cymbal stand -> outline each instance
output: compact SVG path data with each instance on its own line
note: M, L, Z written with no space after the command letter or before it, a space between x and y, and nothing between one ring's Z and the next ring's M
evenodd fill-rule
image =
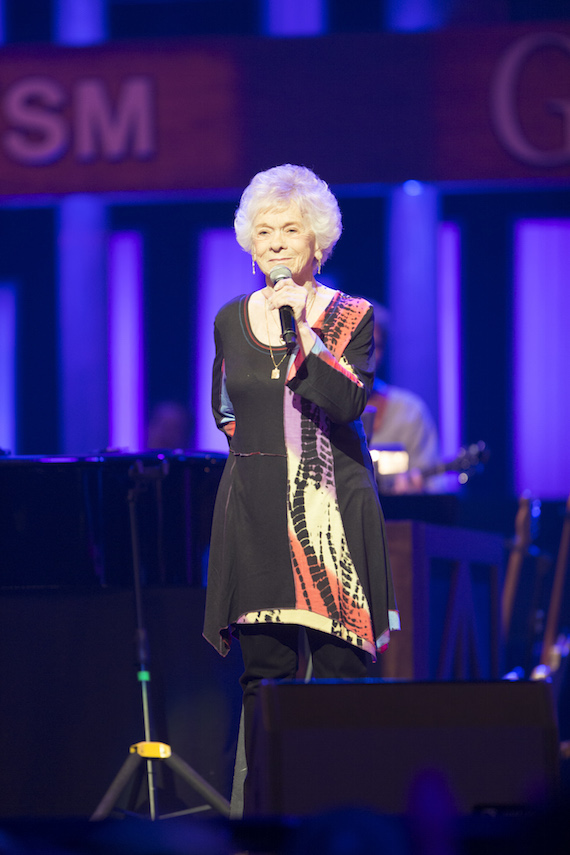
M158 466L145 467L140 459L129 469L129 474L135 485L129 490L128 496L133 562L133 576L136 617L136 631L135 636L138 668L137 677L141 691L144 740L131 745L129 755L91 817L91 821L104 819L111 813L125 787L133 777L142 761L146 761L146 775L149 805L149 819L154 820L164 818L158 815L154 768L154 761L162 761L168 766L206 800L207 804L228 818L230 814L230 803L193 769L172 751L168 744L153 740L150 709L149 688L150 677L148 636L144 620L141 584L140 557L136 504L141 492L151 483L157 483L168 475L169 465L166 459Z

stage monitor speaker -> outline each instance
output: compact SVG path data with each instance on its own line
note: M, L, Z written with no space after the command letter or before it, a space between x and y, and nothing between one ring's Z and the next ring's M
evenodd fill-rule
M360 682L320 681L308 683L261 683L254 726L254 745L248 813L254 815L300 815L342 807L365 807L385 813L404 814L410 809L410 797L419 780L431 774L451 796L455 811L464 815L483 809L527 810L556 796L559 784L559 740L550 686L544 682L387 682L367 680Z

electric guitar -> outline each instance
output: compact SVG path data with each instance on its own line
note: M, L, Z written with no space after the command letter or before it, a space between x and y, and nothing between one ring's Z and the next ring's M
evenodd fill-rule
M443 473L453 472L458 473L458 480L460 484L464 484L475 474L481 473L490 456L490 452L485 442L480 441L465 447L461 447L454 458L446 461L442 461L425 468L417 470L424 480ZM408 472L409 457L407 453L401 449L377 448L371 447L370 452L374 465L379 491L384 492L389 492L394 480L394 476Z

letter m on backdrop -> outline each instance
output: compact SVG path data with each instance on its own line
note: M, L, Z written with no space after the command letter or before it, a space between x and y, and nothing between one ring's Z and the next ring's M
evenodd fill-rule
M154 117L152 84L149 77L136 76L125 79L121 84L114 105L104 82L101 78L84 79L76 84L74 109L75 129L75 154L80 161L90 162L100 158L110 161L120 161L130 157L142 160L147 159L155 153Z

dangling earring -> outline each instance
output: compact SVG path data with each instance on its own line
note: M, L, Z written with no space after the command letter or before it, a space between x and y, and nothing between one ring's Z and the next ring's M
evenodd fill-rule
M321 273L321 260L319 257L317 265L317 275L320 275Z
M254 276L256 272L255 265L255 254L253 254L252 257L252 273Z

